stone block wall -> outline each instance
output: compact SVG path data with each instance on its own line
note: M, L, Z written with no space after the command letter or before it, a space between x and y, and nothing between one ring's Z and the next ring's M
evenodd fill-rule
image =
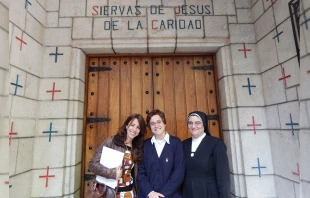
M9 189L10 185L9 178L9 146L8 148L9 138L8 134L9 128L9 110L10 112L9 103L9 58L8 60L9 54L9 48L8 50L9 42L9 21L8 23L9 17L9 0L1 0L0 3L0 154L1 158L0 163L0 197L5 198L9 196Z
M13 0L10 5L10 53L9 57L10 73L8 80L11 84L9 89L10 99L10 114L9 125L17 134L13 136L9 146L10 154L10 165L8 170L10 175L10 197L79 197L81 167L84 96L84 73L85 55L81 50L71 46L71 28L64 28L64 32L69 32L69 36L52 27L58 27L58 13L52 10L58 10L59 1L33 0ZM5 128L6 133L11 129ZM19 84L13 87L12 83ZM47 182L46 175L50 176Z
M284 1L254 1L252 9L255 14L254 24L257 41L259 60L261 67L261 73L263 85L263 92L266 108L267 127L269 135L274 174L273 179L275 183L276 193L274 196L281 197L299 197L299 185L300 181L298 176L299 172L300 155L300 137L299 133L300 113L299 103L300 77L298 59L295 47L294 38L289 10L289 0Z
M0 153L8 159L0 162L0 192L6 192L10 189L10 197L80 197L80 189L85 75L85 54L208 53L216 53L219 91L224 140L227 146L231 173L231 197L288 197L309 196L310 172L306 170L310 163L307 156L309 137L309 81L309 47L310 38L307 19L310 14L310 5L307 0L302 1L300 22L301 32L301 65L299 69L288 6L289 0L185 0L167 1L131 0L127 1L111 0L12 0L10 4L8 0L0 0L0 39L8 43L10 50L1 45L0 62L0 99L5 111L1 111ZM5 146L9 140L9 131L13 132L10 146ZM51 175L47 184L44 175ZM10 188L6 183L10 174ZM181 5L196 5L190 8ZM6 24L9 15L10 24ZM106 11L104 5L110 6ZM118 6L124 7L123 12Z
M235 187L232 194L237 197L299 197L300 193L299 164L305 158L300 157L300 108L299 101L303 91L300 87L300 83L305 83L310 80L300 78L300 72L288 6L289 1L253 0L255 1L236 1L236 19L230 18L229 30L231 44L220 49L217 53L217 58L226 54L232 58L224 61L218 58L219 69L219 88L223 120L224 138L230 150L232 171L231 178Z
M44 49L43 40L45 21L45 13L43 7L36 1L26 1L18 0L10 2L10 7L10 77L9 81L18 84L14 86L11 84L9 89L10 95L10 118L9 123L11 130L17 133L12 139L9 145L10 151L10 165L9 169L11 186L10 190L10 197L16 197L20 196L31 197L33 173L39 170L33 168L33 159L36 129L37 123L37 113L39 105L38 97L43 60L42 57ZM43 167L41 167L43 173L44 172Z
M256 1L253 5L257 15L257 18L254 24L256 29L257 41L259 52L259 59L261 64L261 68L264 90L264 94L266 105L266 110L268 121L267 125L270 139L273 163L275 184L277 191L277 196L281 197L290 196L299 196L299 177L292 173L297 171L299 160L299 104L298 100L299 80L299 71L298 58L296 53L292 28L288 7L289 1L275 1L264 2ZM262 3L264 9L259 11L260 3ZM295 125L288 125L291 123L297 124Z
M310 22L309 18L310 16L310 2L306 0L301 0L300 21L300 36L301 34L300 43L301 55L300 64L301 62L300 71L300 87L299 91L300 107L300 130L299 134L300 138L300 160L299 164L300 172L300 197L308 197L310 194L310 172L308 167L310 167L310 158L308 157L308 153L310 148L310 94L309 88L310 84Z

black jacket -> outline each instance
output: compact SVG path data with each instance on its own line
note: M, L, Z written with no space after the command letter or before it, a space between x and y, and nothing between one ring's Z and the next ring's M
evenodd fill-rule
M191 152L192 138L187 139L183 141L183 145L185 164L185 177L183 185L183 198L226 198L230 197L230 174L228 160L226 152L226 147L222 140L215 137L210 136L206 135L202 140L195 153L193 157L191 157Z

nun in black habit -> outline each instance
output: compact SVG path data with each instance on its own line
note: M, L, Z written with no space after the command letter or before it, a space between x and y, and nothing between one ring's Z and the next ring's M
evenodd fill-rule
M221 139L211 136L208 130L208 125L207 116L205 113L198 111L194 111L189 114L187 121L187 125L192 137L183 141L183 145L185 164L185 177L183 185L183 198L226 198L230 197L230 174L227 155L226 152L226 147L224 143Z

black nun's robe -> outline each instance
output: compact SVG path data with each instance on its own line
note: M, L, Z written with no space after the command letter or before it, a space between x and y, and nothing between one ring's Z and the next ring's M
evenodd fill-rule
M206 135L202 140L194 154L192 158L191 153L192 138L187 139L183 141L183 145L185 164L185 177L183 185L183 198L226 198L230 197L230 175L227 155L226 152L226 147L224 143L221 139L211 136L207 130ZM205 127L207 125L204 116L200 115L202 118Z

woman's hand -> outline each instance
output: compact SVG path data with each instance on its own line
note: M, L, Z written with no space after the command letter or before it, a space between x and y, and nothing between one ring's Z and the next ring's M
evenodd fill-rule
M164 198L164 197L165 196L160 193L154 191L150 193L148 197L151 198L159 198L163 197Z
M122 172L123 172L122 168L122 164L121 164L117 167L116 168L116 180L120 180L120 179L122 176Z

